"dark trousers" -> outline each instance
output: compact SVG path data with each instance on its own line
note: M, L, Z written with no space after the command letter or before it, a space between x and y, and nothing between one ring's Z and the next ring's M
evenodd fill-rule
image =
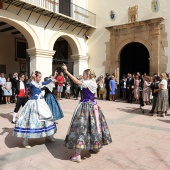
M25 97L17 97L17 100L16 105L14 111L16 114L18 112L21 106L23 107L27 101L27 98Z
M97 88L97 98L99 98L99 88Z
M79 94L80 91L81 98L82 100L82 91L80 87L79 86L76 90L76 98L78 98Z
M169 102L169 107L170 105L170 91L168 91L168 92L169 97L168 95Z
M127 89L127 98L129 103L132 103L133 96L132 91L132 89Z
M106 88L106 100L110 100L110 88L108 88L110 87Z
M1 102L2 94L2 86L0 84L0 100Z
M15 96L16 88L12 88L12 98L11 96L12 101L15 101Z
M153 103L152 107L151 112L154 112L156 105L157 101L157 97L153 96Z

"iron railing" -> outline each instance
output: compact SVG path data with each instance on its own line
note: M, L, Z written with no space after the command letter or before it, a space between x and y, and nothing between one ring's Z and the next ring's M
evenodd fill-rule
M56 13L60 13L70 17L78 21L95 27L96 25L96 15L93 13L75 4L71 3L68 2L66 6L66 7L60 6L63 5L59 3L59 0L19 0L30 4L31 4L38 7L43 8L52 12Z

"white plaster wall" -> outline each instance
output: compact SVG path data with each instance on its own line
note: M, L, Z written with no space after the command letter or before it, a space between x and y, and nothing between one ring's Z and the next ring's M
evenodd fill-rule
M15 59L15 37L13 36L2 33L0 33L0 64L5 65L6 65L6 76L10 75L8 74L10 73L19 72L20 68L19 62L16 62Z
M119 25L128 23L128 7L135 6L133 5L138 5L138 21L140 21L155 18L162 17L166 18L164 22L166 26L166 31L168 34L168 42L170 42L170 17L169 13L170 5L170 1L166 0L159 0L160 2L160 10L156 13L152 11L151 6L151 0L118 0L120 1L114 0L107 0L107 2L104 0L92 0L88 2L89 10L94 12L96 15L97 28L93 33L88 41L89 54L90 56L89 67L90 67L95 69L97 75L104 75L105 73L105 67L101 65L106 59L106 46L105 44L109 41L110 37L110 33L104 28L106 27L115 25ZM110 18L110 11L113 10L116 14L116 19L112 21ZM166 48L166 54L170 60L170 48ZM168 71L170 71L170 61L168 62L169 68L168 66Z

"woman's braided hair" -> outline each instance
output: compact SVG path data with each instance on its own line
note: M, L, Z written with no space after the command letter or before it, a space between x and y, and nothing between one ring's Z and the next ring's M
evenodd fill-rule
M95 77L95 73L94 70L88 69L84 70L84 71L88 76L89 74L90 79L94 78Z
M38 71L35 71L35 75L36 77L40 74L42 73Z

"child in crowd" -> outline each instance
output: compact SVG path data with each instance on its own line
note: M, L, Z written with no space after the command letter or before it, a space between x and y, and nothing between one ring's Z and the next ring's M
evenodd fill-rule
M66 92L66 99L70 99L70 90L71 86L69 82L67 82L66 89L65 94Z

